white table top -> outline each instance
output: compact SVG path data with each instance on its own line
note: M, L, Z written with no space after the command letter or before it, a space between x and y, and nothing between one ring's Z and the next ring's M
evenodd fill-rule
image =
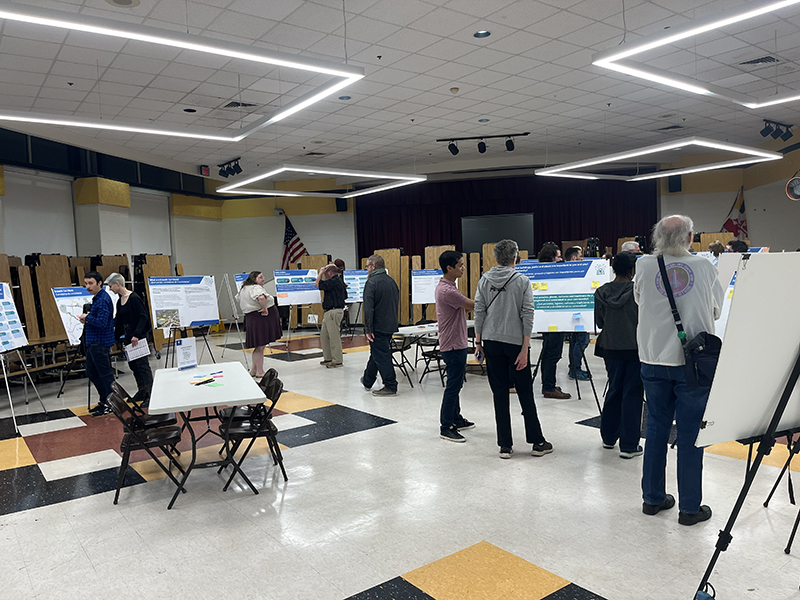
M400 327L395 335L412 336L419 335L417 336L425 335L429 333L438 333L438 322L434 322L421 325L415 325ZM474 327L474 320L467 320L467 327Z
M196 408L224 406L236 406L265 401L264 394L242 364L238 362L198 365L197 367L180 371L176 368L156 370L149 408L149 414L162 414L176 412L187 412ZM210 388L208 384L196 386L189 383L198 375L209 375L220 372L223 376L214 380L222 386Z

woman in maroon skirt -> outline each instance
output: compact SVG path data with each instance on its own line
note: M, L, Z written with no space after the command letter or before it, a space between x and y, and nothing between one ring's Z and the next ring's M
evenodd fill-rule
M264 375L263 354L265 346L277 340L282 336L282 332L278 308L273 299L263 288L264 280L263 274L258 271L252 271L244 282L238 296L238 300L245 317L246 340L245 344L246 348L253 348L253 355L251 375L259 378Z

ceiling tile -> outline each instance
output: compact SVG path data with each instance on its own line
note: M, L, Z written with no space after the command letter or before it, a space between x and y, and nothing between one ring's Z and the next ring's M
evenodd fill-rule
M448 37L465 28L470 27L476 31L480 28L475 17L469 16L455 11L440 7L428 13L423 17L413 22L408 26L412 29L423 31L440 36Z
M509 53L487 48L480 48L470 53L459 58L456 62L467 64L479 68L486 68L515 56Z
M492 71L498 71L510 75L516 75L536 67L542 64L542 62L537 60L521 56L515 56L491 66Z
M383 40L382 44L388 47L413 53L421 50L437 42L440 38L431 34L419 31L407 29L408 30L401 30Z
M445 6L446 8L478 17L488 17L508 5L513 4L516 0L492 0L490 3L485 0L450 0Z
M472 45L452 39L443 39L423 49L420 53L424 55L433 57L448 61L454 60L473 52L474 48Z
M404 27L421 18L435 9L435 5L417 0L403 0L401 3L394 0L381 0L363 12L363 15Z
M511 53L515 55L524 53L524 52L538 47L551 40L549 38L526 31L516 31L493 42L489 45L492 49Z
M371 19L360 15L348 19L347 24L347 36L349 39L372 43L380 43L385 38L401 30L399 26L384 22L376 19ZM336 30L336 35L344 35L344 27L341 27Z
M393 64L393 68L405 70L414 73L425 73L430 70L445 64L445 61L417 54L412 54Z
M26 40L5 35L0 38L0 53L46 59L54 60L60 50L60 45L55 43L51 43L33 40Z

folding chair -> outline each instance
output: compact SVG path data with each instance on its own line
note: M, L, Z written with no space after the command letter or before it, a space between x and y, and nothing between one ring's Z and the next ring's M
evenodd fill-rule
M234 411L233 419L246 419L250 417L260 404L243 406L232 408L224 408L217 411L217 415L222 423L230 419L231 411ZM261 379L258 384L259 388L264 392L268 389L272 382L278 378L278 373L276 369L270 368ZM223 452L221 448L220 454Z
M421 384L426 374L434 372L438 372L443 386L445 385L444 376L444 370L441 363L442 359L442 355L439 346L438 335L435 339L435 343L430 350L426 350L421 353L425 364L423 371L420 377L419 381ZM432 368L431 365L435 360L436 364L436 368Z
M122 401L127 403L131 408L131 412L138 416L138 420L132 422L132 426L142 425L144 429L149 429L177 425L177 418L175 413L170 413L162 415L152 415L146 414L140 406L116 380L111 385L112 390ZM176 449L173 449L179 454Z
M170 451L170 447L175 447L180 440L181 431L179 427L175 426L156 428L145 428L139 417L120 396L113 392L107 398L112 411L122 424L124 433L119 450L123 453L113 504L118 504L119 494L124 482L130 458L130 452L137 450L145 450L155 462L182 492L187 492L171 471L171 465L175 466L181 474L185 473L183 468ZM168 460L169 469L163 464L152 450L159 447Z
M414 387L413 382L407 369L406 366L412 371L415 369L405 355L405 351L411 348L412 344L411 338L405 337L398 337L392 336L390 339L390 350L393 366L400 369L400 370L407 379L412 388ZM400 355L399 361L395 356L396 353Z

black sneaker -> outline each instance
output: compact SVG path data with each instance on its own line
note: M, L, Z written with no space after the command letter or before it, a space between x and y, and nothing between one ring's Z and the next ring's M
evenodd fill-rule
M113 413L109 405L105 403L98 403L94 408L89 411L89 414L94 417L104 416Z
M651 504L643 502L642 512L647 515L655 515L662 510L666 510L670 509L675 506L675 501L674 497L670 494L666 494L665 499L661 504Z
M370 391L371 390L371 386L368 387L364 382L364 380L363 375L360 379L360 381L362 385L366 391Z
M619 454L620 458L626 459L630 459L639 456L643 454L643 449L640 444L635 450L624 450L620 449L620 453Z
M500 448L499 457L502 459L510 459L513 453L513 449L511 448Z
M378 397L389 397L398 395L396 390L391 390L384 386L380 390L372 391L372 395Z
M448 429L440 431L440 438L453 442L461 443L466 442L466 438L459 433L457 428L454 426Z
M466 419L462 418L461 420L457 421L454 425L455 429L462 430L472 429L476 426L474 423Z
M700 510L696 513L689 513L679 512L678 524L690 526L700 522L708 520L713 515L710 507L706 505L701 505Z
M553 452L553 447L551 443L545 441L537 444L533 444L531 455L539 457Z

